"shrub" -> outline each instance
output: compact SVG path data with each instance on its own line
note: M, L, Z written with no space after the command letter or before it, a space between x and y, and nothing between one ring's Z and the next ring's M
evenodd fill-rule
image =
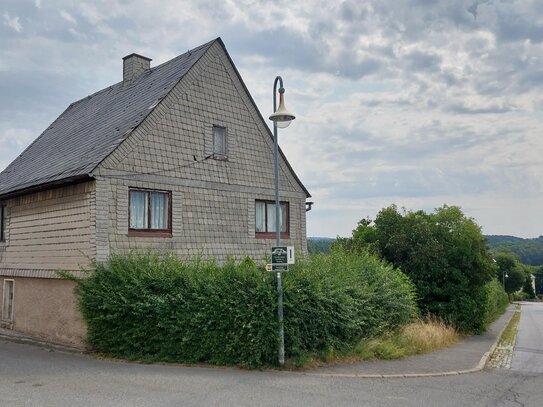
M486 302L485 285L494 277L491 263L480 228L473 219L466 217L458 207L443 206L432 213L405 211L401 212L393 205L380 211L374 222L368 219L362 219L353 233L352 238L336 240L333 247L358 252L370 251L399 268L410 277L417 289L419 307L423 314L433 314L466 333L479 333L485 329L484 310Z
M149 254L114 255L104 264L97 264L95 272L82 279L74 278L81 311L88 327L88 342L94 350L113 356L131 359L192 363L235 364L258 367L276 364L278 343L276 285L275 275L264 271L248 258L238 264L229 262L223 266L198 260L182 262L174 256ZM358 256L336 253L332 256L321 255L302 260L284 275L285 337L287 357L299 357L305 353L344 349L355 344L361 337L376 334L405 323L415 314L414 289L406 276L370 256Z
M504 290L502 285L495 279L485 285L486 297L485 318L486 324L489 324L499 317L504 312L507 307L509 303L509 299L507 294Z
M285 313L288 317L285 324L286 337L285 344L291 356L299 356L306 352L316 352L329 349L340 350L344 349L360 338L378 335L402 325L409 321L416 313L414 286L405 275L366 253L358 255L337 251L328 255L315 255L299 261L284 277Z

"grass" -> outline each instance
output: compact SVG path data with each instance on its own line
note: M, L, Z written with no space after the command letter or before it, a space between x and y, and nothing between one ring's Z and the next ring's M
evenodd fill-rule
M404 327L397 333L374 339L361 341L354 350L354 353L359 356L362 360L383 359L396 359L418 354L426 353L455 344L459 340L459 335L455 329L434 318L430 318L424 321L420 320L409 324Z
M375 338L361 340L355 347L344 353L339 353L331 351L318 355L307 356L303 358L289 361L288 368L309 368L338 363L351 363L364 360L385 360L398 359L418 354L427 353L439 349L451 346L457 342L460 336L456 330L436 318L430 317L425 320L418 320L408 324L397 331Z
M517 329L520 318L520 305L517 304L515 312L501 336L499 341L498 346L510 346L514 345L515 340L517 333Z

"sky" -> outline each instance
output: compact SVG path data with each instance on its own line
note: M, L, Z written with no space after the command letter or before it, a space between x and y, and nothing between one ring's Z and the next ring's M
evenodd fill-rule
M153 67L205 42L220 36L264 117L271 115L274 77L280 74L284 78L286 106L298 116L288 129L280 130L279 141L291 164L312 196L313 210L307 213L307 236L349 236L361 218L374 219L379 210L394 203L401 208L430 211L445 204L460 206L466 215L475 219L484 233L536 237L543 234L543 2L539 0L356 0L352 1L176 0L57 0L2 0L0 7L0 171L25 149L70 103L122 80L122 57L134 52L150 57Z

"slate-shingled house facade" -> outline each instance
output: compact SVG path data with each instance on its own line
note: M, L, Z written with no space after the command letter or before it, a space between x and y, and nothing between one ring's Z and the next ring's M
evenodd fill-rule
M220 261L229 256L263 259L274 242L274 213L273 142L271 134L220 39L216 39L151 69L149 59L133 53L123 59L123 81L72 104L18 157L0 175L0 287L2 291L2 326L41 336L54 341L81 345L86 331L75 303L72 283L58 277L56 270L78 271L92 259L103 262L111 253L150 248L171 251L183 257L196 255L214 257ZM280 165L283 237L286 244L294 245L300 253L306 252L306 198L310 196L281 152Z

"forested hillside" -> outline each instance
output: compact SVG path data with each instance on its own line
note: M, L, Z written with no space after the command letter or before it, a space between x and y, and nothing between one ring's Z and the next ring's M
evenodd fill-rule
M513 236L501 235L487 235L486 238L488 246L491 252L508 251L517 255L522 263L532 265L543 265L543 236L539 236L538 238L529 239L525 239Z
M330 250L332 244L336 239L324 237L308 237L307 241L308 251L310 253L328 253Z

